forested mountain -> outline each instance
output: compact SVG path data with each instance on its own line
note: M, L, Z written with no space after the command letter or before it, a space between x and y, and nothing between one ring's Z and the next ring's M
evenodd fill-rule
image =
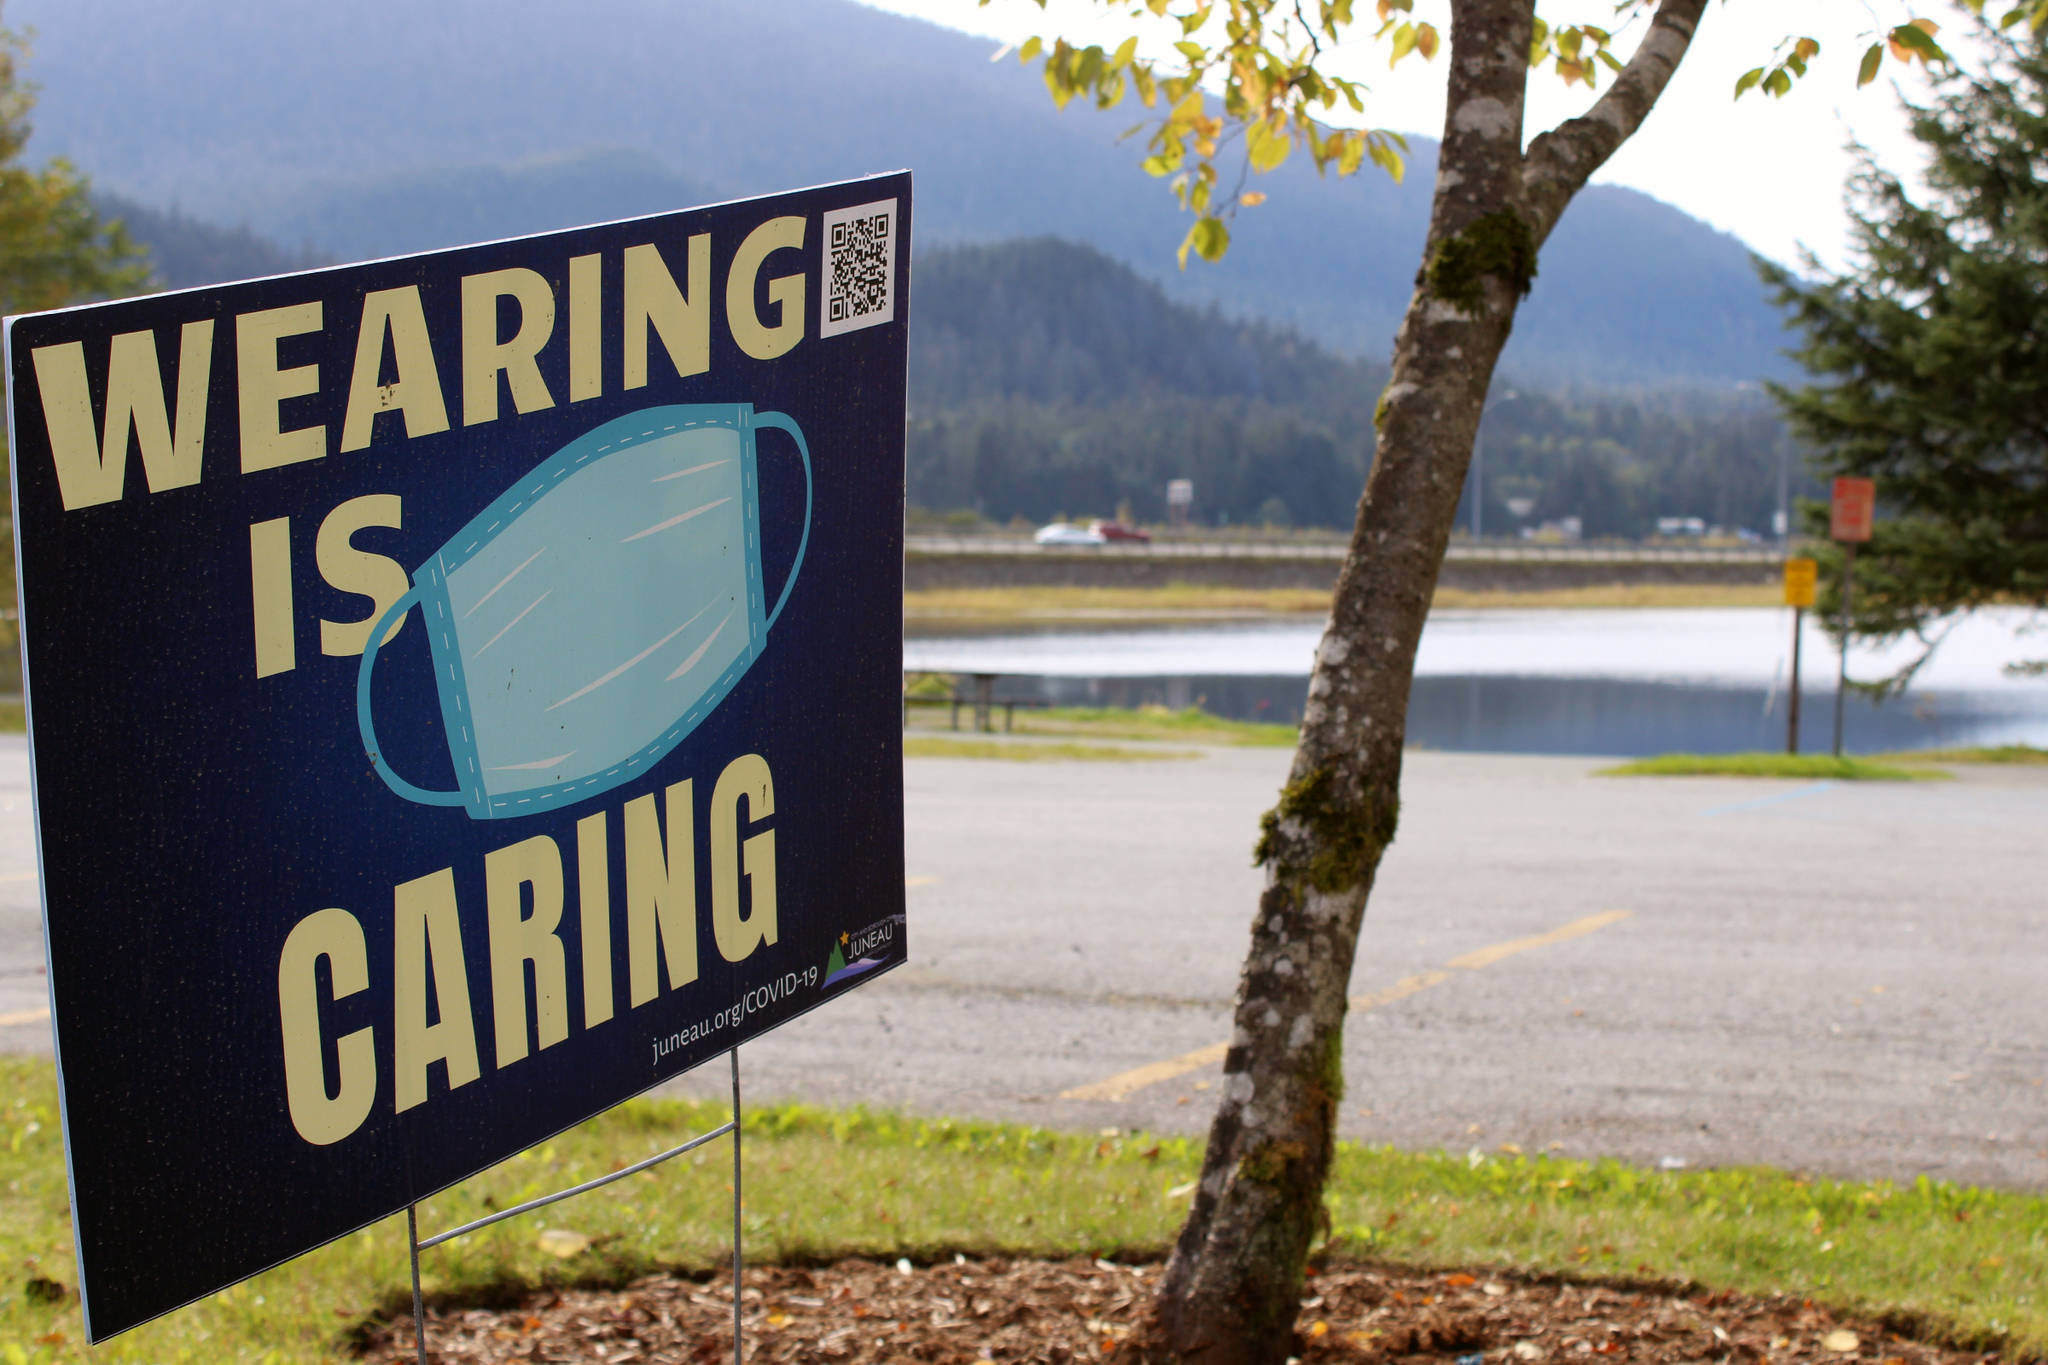
M155 276L162 288L173 289L287 273L331 263L332 258L312 249L288 250L246 228L225 229L175 210L159 211L112 192L96 191L91 195L96 208L106 217L121 221L135 240L147 246Z
M1250 400L1368 419L1386 368L1347 361L1304 339L1291 328L1227 318L1215 309L1176 304L1133 271L1088 247L1053 237L1004 243L925 250L916 257L913 402L946 406L992 397L1101 407L1178 395Z
M1138 114L1052 107L1037 76L1007 60L991 64L989 42L839 0L532 0L512 7L489 0L354 0L349 4L219 4L218 0L7 0L7 21L37 35L30 75L42 85L32 156L67 155L104 190L350 259L567 225L908 166L917 174L917 238L926 246L1052 235L1088 243L1161 284L1172 298L1281 322L1343 354L1383 359L1411 286L1435 170L1434 144L1415 139L1404 185L1375 172L1328 182L1296 163L1265 182L1271 201L1241 216L1224 263L1177 271L1172 254L1185 225L1163 186L1137 172L1138 143L1117 140ZM1550 242L1504 363L1514 381L1618 387L1678 381L1724 384L1785 371L1779 330L1739 243L1640 193L1596 186L1582 195Z
M1372 409L1388 376L1384 366L1339 357L1288 329L1234 320L1169 300L1157 286L1088 247L1051 238L997 245L927 249L914 263L909 498L929 510L971 508L991 518L1105 515L1124 502L1143 520L1163 519L1166 480L1191 478L1202 521L1348 526L1372 451ZM1778 419L1759 390L1721 389L1497 393L1482 434L1487 504L1480 520L1492 535L1575 516L1588 536L1643 536L1665 515L1763 532L1777 507L1781 472L1792 475L1793 493L1814 492Z

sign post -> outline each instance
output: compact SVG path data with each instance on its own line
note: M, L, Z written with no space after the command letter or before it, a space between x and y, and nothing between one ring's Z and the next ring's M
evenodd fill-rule
M1840 614L1838 673L1833 720L1832 753L1837 759L1842 755L1846 675L1846 662L1851 614L1856 545L1870 540L1874 515L1874 479L1838 475L1832 482L1830 538L1843 545L1844 556Z
M1783 572L1784 601L1793 608L1787 741L1786 753L1796 755L1799 750L1799 733L1801 702L1801 655L1803 611L1815 603L1818 565L1813 558L1796 557L1785 560Z
M27 706L53 1017L87 1337L96 1342L392 1213L778 1025L905 961L900 712L903 457L910 176L899 174L525 239L10 319L6 358Z

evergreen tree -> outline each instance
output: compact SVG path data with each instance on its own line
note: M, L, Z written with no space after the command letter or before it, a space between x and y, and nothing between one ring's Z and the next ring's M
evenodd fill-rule
M118 223L104 220L90 201L86 181L60 159L39 170L21 164L31 130L29 114L34 102L34 88L19 77L19 64L26 48L19 36L0 27L0 316L61 307L75 302L136 292L147 286L151 276L146 258ZM11 604L15 597L12 535L0 562L0 600ZM0 645L12 645L11 625L0 638ZM6 377L0 375L0 397L5 395ZM4 438L0 438L0 458L5 456Z
M1997 55L1982 73L1948 72L1928 106L1911 108L1911 132L1928 154L1927 191L1917 200L1866 154L1851 189L1856 248L1853 269L1830 275L1808 256L1805 279L1770 265L1761 271L1806 339L1796 356L1819 381L1798 389L1773 388L1794 429L1814 447L1819 472L1875 477L1880 503L1874 536L1855 558L1852 633L1878 637L1920 632L1945 614L1998 600L2048 606L2048 48L2024 27L2005 35L1986 28ZM1839 610L1840 549L1829 545L1821 552L1835 568L1821 606L1832 616ZM1824 535L1826 507L1807 505L1807 527Z
M63 160L36 170L21 164L30 133L34 91L18 74L25 47L19 36L0 28L0 313L14 314L64 306L74 302L135 292L149 282L148 264L118 222L104 220L90 201L85 180Z

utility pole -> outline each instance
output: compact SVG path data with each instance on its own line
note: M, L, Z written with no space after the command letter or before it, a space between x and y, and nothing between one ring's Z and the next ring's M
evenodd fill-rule
M1472 521L1472 533L1475 543L1481 539L1483 530L1483 426L1486 413L1499 403L1513 401L1521 397L1517 391L1511 389L1505 391L1488 401L1483 407L1479 427L1475 433L1472 469L1473 502Z

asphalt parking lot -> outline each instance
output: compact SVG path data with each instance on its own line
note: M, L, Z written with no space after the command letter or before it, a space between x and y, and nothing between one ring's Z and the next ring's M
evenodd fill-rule
M1833 1173L2048 1187L2048 1009L2040 951L2048 769L1961 769L1952 783L1858 784L1598 777L1589 759L1416 753L1408 759L1402 824L1368 913L1347 1034L1344 1134L1414 1148L1520 1147L1698 1165L1760 1162ZM742 1050L747 1094L1083 1127L1205 1128L1259 874L1247 857L1259 812L1274 798L1288 754L1244 748L1181 761L1129 763L916 759L906 764L910 963ZM0 740L0 1047L50 1050L25 746ZM720 1065L681 1080L680 1088L724 1093Z
M1695 1164L1765 1163L1844 1174L1951 1179L2038 1188L2048 1184L2048 1000L2041 988L2042 837L2048 823L2048 771L1965 769L1950 783L1856 784L1595 777L1598 760L1415 752L1407 762L1402 826L1369 909L1347 1032L1344 1134L1414 1148L1521 1147ZM1029 763L927 759L907 764L910 965L742 1051L750 1094L1023 1120L1053 1126L1203 1130L1260 875L1248 862L1257 816L1275 796L1289 756L1272 750L1224 750L1184 763Z

